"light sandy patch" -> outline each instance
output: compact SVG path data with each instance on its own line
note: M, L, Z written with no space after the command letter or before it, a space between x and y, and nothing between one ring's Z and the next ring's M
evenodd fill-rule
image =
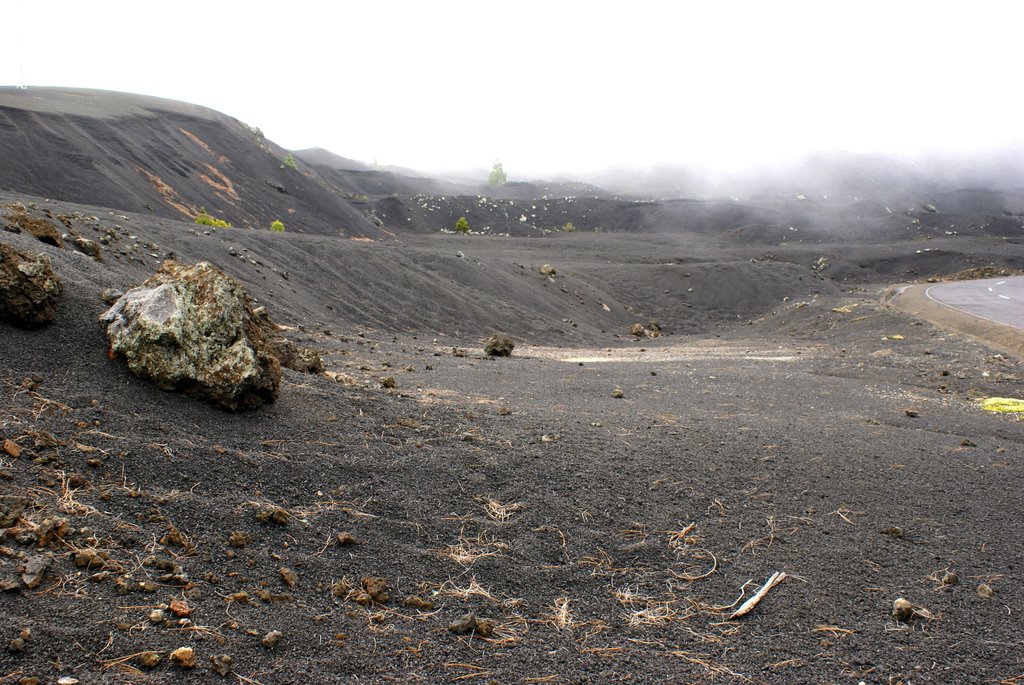
M702 341L696 343L681 345L661 345L643 349L633 347L594 349L542 347L525 347L522 352L523 356L536 357L571 363L590 363L641 362L660 363L711 360L743 360L767 362L796 362L811 355L808 351L779 346L768 348L762 344L737 342Z

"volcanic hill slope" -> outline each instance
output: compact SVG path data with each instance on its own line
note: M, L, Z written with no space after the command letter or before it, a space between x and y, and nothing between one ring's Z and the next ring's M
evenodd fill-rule
M254 139L235 121L168 103L141 113L101 97L102 117L43 98L19 110L3 95L1 146L28 159L45 134L88 151L89 167L2 165L0 242L47 255L66 289L55 322L32 332L0 324L0 682L276 683L1014 683L1024 674L1021 614L1024 422L978 408L979 397L1020 396L1024 370L1018 358L914 319L880 301L888 285L974 269L1000 273L1024 267L1018 193L1004 189L936 192L901 204L845 196L639 202L607 195L484 195L402 177L386 195L367 185L353 189L299 157L299 175L278 168L284 152L240 153ZM232 415L138 379L107 353L101 292L139 284L168 256L184 262L209 261L240 280L294 343L321 348L328 374L285 373L278 402L253 412ZM185 207L202 206L239 228L200 227L168 204L129 160L172 182ZM221 204L191 141L184 128L231 162L210 163L231 179L240 199ZM510 358L487 358L481 342L496 329L512 334L518 345ZM787 574L745 617L729 616L778 570ZM19 217L50 224L62 239L40 242ZM296 209L284 235L264 229L284 206ZM664 332L657 338L632 336L631 326L655 320ZM478 235L439 233L467 215ZM323 222L297 199L306 191L320 199ZM105 124L117 160L96 151ZM75 248L76 236L99 245L98 259ZM891 613L897 597L916 607L898 620ZM305 183L277 192L266 178ZM146 136L127 135L142 120Z

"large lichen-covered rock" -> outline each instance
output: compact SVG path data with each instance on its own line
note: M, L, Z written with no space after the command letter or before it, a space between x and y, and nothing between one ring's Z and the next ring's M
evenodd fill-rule
M266 338L249 300L240 283L206 262L191 266L167 260L156 274L139 287L129 290L102 316L110 346L111 356L123 356L132 372L167 390L180 390L231 411L252 409L277 399L281 374L280 364Z
M39 327L53 320L56 314L57 304L62 291L62 284L53 272L48 258L43 255L24 252L0 242L0 317L27 328Z

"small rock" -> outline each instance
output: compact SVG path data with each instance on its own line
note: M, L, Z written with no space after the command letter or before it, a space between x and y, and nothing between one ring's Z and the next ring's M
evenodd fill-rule
M892 611L892 615L895 620L902 622L910 621L914 614L914 608L911 602L903 598L898 598L893 602Z
M211 669L220 676L226 676L231 672L233 660L231 656L225 654L210 656L211 664Z
M379 378L379 381L382 387L386 389L394 389L396 386L396 380L392 377L388 376Z
M113 305L114 303L124 295L123 291L116 288L106 288L101 293L100 298L103 303L109 306Z
M29 676L27 677L23 677L18 680L18 685L40 685L41 681L38 677Z
M556 271L554 267L549 264L544 264L538 268L540 274L547 276L552 276L556 275Z
M624 393L621 389L617 388L612 391L611 396L611 397L616 398L622 398L624 397Z
M161 662L162 658L161 654L159 652L151 651L147 651L138 655L137 659L140 665L146 668L154 668Z
M15 459L19 458L22 452L22 448L16 443L9 439L5 439L2 448L7 455Z
M11 640L8 646L8 651L12 653L19 653L25 650L25 642L22 638L18 637Z
M185 601L176 598L170 602L169 607L171 613L180 618L186 618L190 616L193 610Z
M274 649L284 635L279 631L275 630L266 634L261 640L261 644L268 649Z
M344 546L354 545L359 544L357 539L349 532L342 532L337 534L336 539L337 544Z
M642 337L646 335L646 329L642 324L638 323L634 323L631 327L630 331L631 335L638 337Z
M170 659L172 663L182 668L191 669L197 667L196 657L193 648L189 647L181 647L171 652Z
M81 252L99 261L101 260L101 247L95 242L81 236L76 236L73 241L76 248Z
M34 589L39 586L46 571L52 562L52 557L44 554L30 557L26 563L21 577L27 589Z
M57 680L57 685L77 685L80 681L74 677L68 676L64 676Z
M986 583L980 583L977 588L977 593L979 597L984 598L991 598L994 593L993 589Z
M382 604L387 602L390 598L388 592L389 587L387 582L384 578L378 577L364 577L361 581L361 585L365 591L373 601Z
M947 571L943 576L940 583L944 586L949 586L958 584L960 579L957 573L951 571Z
M248 533L241 531L233 531L229 537L229 546L236 548L245 548L251 541L251 537Z
M475 635L484 638L488 638L492 637L494 630L494 622L488 619L478 619L476 622Z
M978 445L971 440L966 438L961 441L960 445L963 447L975 447Z
M485 353L491 356L510 356L515 347L515 343L510 337L503 333L495 333L488 337L485 343L484 349Z
M292 570L286 567L281 567L279 570L279 574L283 582L293 590L297 584L297 574Z
M166 616L164 610L159 608L151 611L148 617L149 623L156 625L161 623L165 621Z
M909 409L905 409L905 415L908 417L914 418L919 416L919 412L917 410L907 408Z
M262 523L271 522L281 525L286 525L290 516L286 510L280 507L270 507L259 510L256 514L256 519Z
M477 623L476 615L472 612L469 612L450 624L449 629L451 632L457 635L463 635L471 633L475 630Z
M416 595L408 595L403 602L406 607L424 611L431 611L434 607L433 603Z

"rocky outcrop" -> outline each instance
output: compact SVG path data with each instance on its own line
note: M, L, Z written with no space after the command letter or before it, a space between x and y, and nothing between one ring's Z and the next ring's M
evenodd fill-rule
M486 340L484 350L486 354L493 356L510 356L515 346L515 344L510 337L502 333L494 333Z
M0 318L27 328L39 327L53 320L56 314L58 300L62 292L62 285L51 269L49 259L43 255L23 252L0 242Z
M106 325L111 357L123 356L132 372L155 383L164 390L180 390L231 411L252 409L277 399L281 373L280 364L240 283L206 262L190 266L167 260L158 272L141 286L127 291L100 319Z

